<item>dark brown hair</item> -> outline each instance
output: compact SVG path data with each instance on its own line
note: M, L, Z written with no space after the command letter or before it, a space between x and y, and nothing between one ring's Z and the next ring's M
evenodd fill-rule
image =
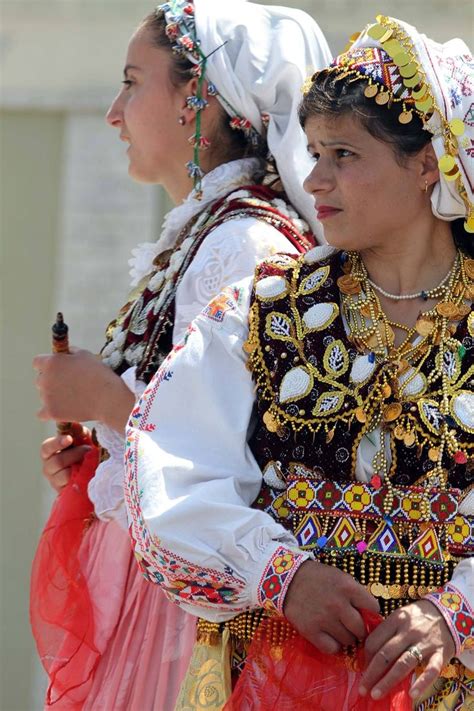
M407 158L416 154L431 141L432 134L423 128L422 120L415 112L409 124L403 124L397 119L402 111L401 101L390 104L379 106L373 98L367 98L364 93L367 83L360 80L354 81L351 76L342 77L334 70L326 69L315 74L311 87L304 97L299 108L299 117L303 130L308 119L315 116L335 117L350 114L375 138L390 145L399 164L403 166ZM460 219L451 223L452 233L457 246L472 256L474 251L474 239L464 228L464 220Z
M148 30L152 36L153 46L168 51L171 57L170 72L170 80L172 85L177 88L188 82L192 77L191 70L194 66L186 56L180 55L172 51L170 40L166 34L166 22L164 14L158 10L146 16L138 28ZM230 118L223 108L221 108L222 117L218 128L220 151L225 153L226 161L247 157L258 157L264 160L267 156L268 148L266 142L262 136L258 142L248 140L242 130L235 130L230 127Z

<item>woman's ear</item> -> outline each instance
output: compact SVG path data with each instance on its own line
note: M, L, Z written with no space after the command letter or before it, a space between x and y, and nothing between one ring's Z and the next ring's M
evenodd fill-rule
M180 94L182 98L180 113L184 120L183 122L179 121L184 125L193 125L196 117L196 110L192 107L193 97L196 102L198 101L196 94L198 88L199 80L197 77L193 77L188 83L181 88ZM204 80L201 87L201 101L205 102L205 106L214 99L214 94L209 94L208 89L208 82Z
M418 155L420 162L420 189L424 190L433 186L437 182L439 181L439 175L438 160L431 142L422 149Z

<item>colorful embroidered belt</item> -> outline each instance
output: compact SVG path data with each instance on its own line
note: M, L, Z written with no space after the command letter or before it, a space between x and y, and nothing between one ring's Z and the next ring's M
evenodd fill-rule
M462 556L474 553L474 517L457 513L461 491L454 489L447 490L433 489L427 491L421 487L406 487L391 494L386 486L376 488L368 484L351 482L341 483L326 480L318 481L289 475L286 491L273 501L272 508L280 518L282 507L286 508L293 521L293 530L302 549L333 549L357 554L370 553L401 556L422 560L427 563L441 565L450 554ZM388 516L383 509L389 495L393 496ZM403 544L397 531L402 533L405 540Z

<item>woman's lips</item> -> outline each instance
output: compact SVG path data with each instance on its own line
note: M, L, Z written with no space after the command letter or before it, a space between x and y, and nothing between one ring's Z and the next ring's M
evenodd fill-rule
M321 220L327 219L337 214L342 211L340 209L329 206L322 205L316 208L317 216L318 219Z

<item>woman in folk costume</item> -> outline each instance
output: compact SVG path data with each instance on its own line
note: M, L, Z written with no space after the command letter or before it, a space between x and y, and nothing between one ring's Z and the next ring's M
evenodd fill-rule
M172 352L143 394L128 423L126 500L137 557L144 574L185 610L198 616L198 641L178 705L180 709L202 708L205 698L214 698L219 709L238 677L228 709L464 709L472 691L474 661L473 610L474 494L472 489L474 433L473 206L474 87L472 58L460 39L438 45L404 22L381 16L330 67L312 76L299 112L315 165L305 181L330 247L316 247L304 256L275 255L258 266L254 281L243 280L202 311L189 328L186 344ZM217 305L223 305L220 320L212 318Z
M311 232L317 225L310 199L301 186L309 156L296 113L308 67L322 68L331 56L324 38L314 20L299 10L268 8L241 1L223 4L217 0L165 3L145 19L130 40L122 89L110 108L106 119L128 145L129 171L134 180L163 184L177 206L167 215L159 241L137 247L132 265L133 291L118 318L109 326L101 360L84 350L68 355L38 356L34 363L43 400L42 418L69 421L97 420L97 438L108 456L95 470L96 447L88 453L83 465L84 446L70 448L71 437L46 439L42 448L45 475L60 493L42 537L34 565L31 600L32 625L42 660L50 678L46 707L143 711L172 710L195 638L195 619L168 601L159 588L146 584L133 560L123 500L124 427L133 404L190 321L228 283L252 274L258 261L278 251L303 252L315 243ZM215 306L212 318L219 323L224 304ZM92 523L83 535L83 520L93 512Z

